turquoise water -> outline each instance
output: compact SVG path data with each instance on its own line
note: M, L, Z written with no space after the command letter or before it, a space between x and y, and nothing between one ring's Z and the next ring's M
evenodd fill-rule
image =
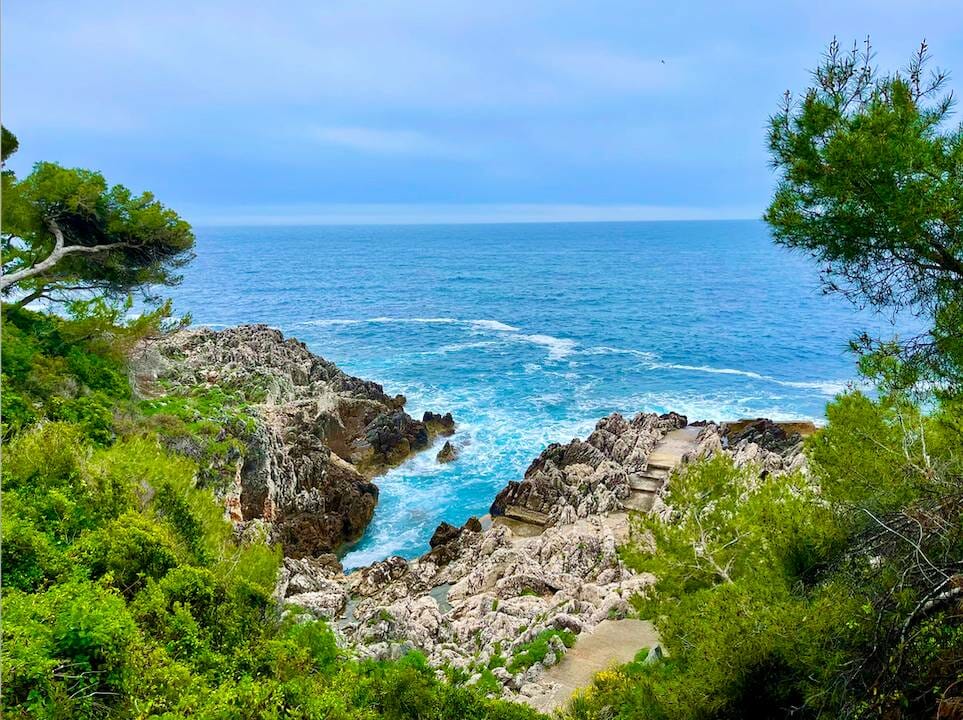
M382 383L389 394L405 393L412 416L428 409L453 413L459 425L453 440L462 450L458 461L440 467L431 450L377 480L382 496L367 535L344 557L348 568L396 554L410 557L425 551L432 531L442 519L456 525L486 512L495 493L510 479L518 479L546 444L587 434L599 417L612 412L678 411L693 419L755 416L822 419L825 402L854 378L854 362L845 345L858 329L888 330L886 319L857 312L842 300L820 294L813 264L773 245L762 222L619 223L420 226L198 228L197 258L172 294L178 311L191 313L195 323L222 326L263 321L303 340L310 348L350 373Z

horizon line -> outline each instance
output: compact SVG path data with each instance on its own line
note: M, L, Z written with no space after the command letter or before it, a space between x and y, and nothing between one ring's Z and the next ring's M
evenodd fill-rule
M217 208L185 208L184 217L197 227L286 226L366 226L389 225L478 225L657 222L725 221L760 220L762 214L758 208L712 208L640 205L469 204L462 205L334 204L328 205L254 206L228 206Z

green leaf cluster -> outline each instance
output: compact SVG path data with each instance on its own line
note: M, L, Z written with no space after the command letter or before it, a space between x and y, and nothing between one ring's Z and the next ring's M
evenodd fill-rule
M38 162L27 177L18 180L10 170L3 170L2 233L0 237L0 263L11 284L4 283L4 293L18 293L23 303L42 297L57 301L67 301L83 290L117 298L137 289L147 291L150 286L176 284L180 279L176 271L193 258L194 237L189 224L147 192L138 195L121 185L109 185L101 173L79 168L66 168L51 162ZM18 148L16 138L4 127L4 161ZM68 252L53 258L59 233Z
M814 75L814 83L796 100L787 93L785 105L770 120L769 147L780 181L765 216L777 243L810 255L819 263L826 291L843 294L856 303L887 311L910 310L930 324L923 335L898 342L899 355L920 378L959 390L963 380L963 250L963 125L952 123L953 94L944 91L947 74L931 70L925 42L904 71L882 76L875 67L869 42L846 53L835 40ZM881 350L879 341L864 334L853 343L861 351ZM893 350L893 343L883 343L883 349Z

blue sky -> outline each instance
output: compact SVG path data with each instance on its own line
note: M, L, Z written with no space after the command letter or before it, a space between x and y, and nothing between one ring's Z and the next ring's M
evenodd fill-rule
M40 158L100 169L113 181L148 190L195 222L415 222L759 217L774 183L765 152L765 123L786 89L804 89L811 69L834 34L847 43L871 34L881 68L902 66L924 36L938 64L956 73L950 85L963 91L963 3L959 0L771 0L767 2L527 2L521 1L233 2L128 2L7 0L3 4L2 121L21 138L21 150L12 167L22 173Z

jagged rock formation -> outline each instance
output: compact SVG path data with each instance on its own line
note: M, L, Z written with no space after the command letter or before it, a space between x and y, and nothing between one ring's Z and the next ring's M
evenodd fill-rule
M437 462L442 463L448 463L453 461L458 457L458 452L450 441L446 441L443 447L438 453L436 457Z
M737 467L752 465L757 466L762 477L771 473L791 472L797 470L807 472L806 458L803 452L803 433L809 434L815 431L815 426L810 423L792 423L788 432L782 423L775 423L765 418L753 421L728 424L706 423L698 438L699 446L692 459L708 458L723 453L730 456Z
M249 406L256 419L255 427L240 438L246 450L238 461L234 483L226 493L225 502L232 519L239 523L257 520L268 522L272 539L282 543L287 557L298 558L331 551L343 542L358 538L370 522L378 497L378 489L370 478L427 446L435 434L451 434L455 428L452 416L427 413L421 422L404 412L405 397L386 395L379 384L354 377L313 353L301 342L264 325L244 325L217 332L206 328L182 330L140 347L133 360L134 384L142 395L187 394L198 388L219 387Z
M616 413L599 421L594 432L585 440L576 439L565 445L551 444L529 467L522 482L512 482L496 496L490 511L493 516L505 516L525 522L546 525L573 522L577 519L622 509L622 503L630 494L630 476L645 470L648 457L659 440L669 431L686 426L686 417L673 413L660 416L653 414L639 414L629 421Z

